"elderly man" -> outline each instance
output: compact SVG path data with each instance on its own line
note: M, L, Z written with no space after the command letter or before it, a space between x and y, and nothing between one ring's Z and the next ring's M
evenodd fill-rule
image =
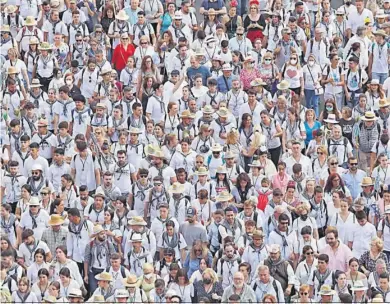
M50 250L50 252L55 253L57 247L62 245L66 246L66 241L68 230L68 229L63 226L64 220L61 215L54 214L50 216L50 218L48 222L49 228L45 229L42 235L42 236L41 240L46 243Z
M255 293L256 297L258 303L261 303L263 298L267 294L271 294L276 298L278 303L285 303L284 292L280 282L273 278L270 273L268 266L262 265L258 267L257 272L258 276L252 284L252 288Z
M233 276L233 284L229 285L224 291L222 298L222 303L227 303L231 295L238 294L240 295L240 303L256 303L256 296L252 288L248 285L244 283L244 276L241 272L237 271Z

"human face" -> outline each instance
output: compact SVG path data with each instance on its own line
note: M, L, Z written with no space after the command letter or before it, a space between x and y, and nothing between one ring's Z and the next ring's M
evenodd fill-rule
M367 223L367 219L365 217L364 219L358 220L359 225L363 226Z
M318 260L318 269L321 271L325 271L327 267L328 264L324 261L320 260Z
M267 283L269 282L270 276L269 271L265 270L261 270L260 272L259 270L259 278L261 282L266 284Z
M351 271L355 273L358 271L359 265L356 261L353 261L349 266Z
M19 282L18 287L19 287L19 291L23 293L27 292L28 288L27 284L26 284L23 282Z

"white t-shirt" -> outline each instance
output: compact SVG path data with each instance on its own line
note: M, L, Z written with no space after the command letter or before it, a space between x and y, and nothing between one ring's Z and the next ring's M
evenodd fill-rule
M353 242L352 250L353 256L359 259L364 252L369 250L370 248L370 243L373 238L376 237L376 228L371 223L367 222L364 226L359 225L361 224L356 224L352 226L351 227L349 237L349 242Z
M289 65L286 67L282 67L282 74L284 78L284 80L287 80L290 84L290 88L293 89L297 88L301 86L300 82L300 78L304 76L303 75L302 68L298 68L295 66Z

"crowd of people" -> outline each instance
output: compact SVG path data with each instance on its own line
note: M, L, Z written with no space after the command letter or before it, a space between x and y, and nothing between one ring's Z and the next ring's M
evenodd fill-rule
M190 0L0 0L0 159L1 239L0 300L4 303L390 303L390 291L390 155L389 128L390 120L390 0L345 0L341 6L327 0L225 0L204 0L200 3Z

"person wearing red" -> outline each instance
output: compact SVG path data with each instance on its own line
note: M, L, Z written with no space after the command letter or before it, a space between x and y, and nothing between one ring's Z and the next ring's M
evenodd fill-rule
M130 43L130 39L127 33L122 33L120 43L116 46L114 50L112 59L112 63L116 71L120 74L121 70L125 68L128 58L134 55L135 49L134 44Z

